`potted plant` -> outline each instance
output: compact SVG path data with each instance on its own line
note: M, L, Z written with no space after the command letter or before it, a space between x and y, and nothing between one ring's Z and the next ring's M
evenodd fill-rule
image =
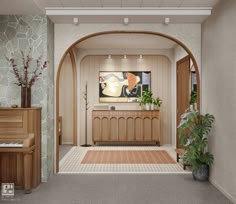
M191 93L190 100L189 105L190 103L190 110L192 111L197 109L197 104L196 106L197 102L197 94L196 90L192 90Z
M184 113L181 117L181 121L178 127L178 135L180 138L180 143L186 151L183 157L183 162L188 165L192 166L192 172L193 178L202 181L208 180L209 174L209 167L212 163L214 158L212 154L207 151L208 139L208 135L211 130L214 120L215 119L213 115L209 114L202 115L197 111L189 111L191 112Z
M158 97L154 99L153 98L153 103L155 107L154 109L159 109L162 103L162 100Z
M152 91L148 90L146 90L145 91L144 90L142 95L143 101L144 105L145 103L145 108L146 110L150 110L151 109L152 99L152 95L153 95Z
M137 100L137 103L138 101L140 108L141 106L141 110L145 109L144 108L144 100L143 96L139 96Z

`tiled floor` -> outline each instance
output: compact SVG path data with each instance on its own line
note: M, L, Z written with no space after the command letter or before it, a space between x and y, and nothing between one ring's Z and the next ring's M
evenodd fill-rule
M159 147L155 146L96 146L92 147L73 147L65 156L60 162L60 169L59 173L63 174L92 173L159 173L163 174L168 173L191 173L187 170L184 171L181 164L177 163L173 164L81 164L82 159L88 150L166 150L169 154L175 161L176 157L176 154L173 148L169 146L163 146Z

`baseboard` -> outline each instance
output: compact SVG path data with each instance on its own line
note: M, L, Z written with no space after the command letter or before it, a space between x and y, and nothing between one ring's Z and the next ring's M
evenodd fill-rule
M224 190L224 188L215 182L211 179L209 180L212 185L217 188L220 192L224 194L224 196L226 196L229 200L235 204L236 204L236 198L235 198L230 194Z

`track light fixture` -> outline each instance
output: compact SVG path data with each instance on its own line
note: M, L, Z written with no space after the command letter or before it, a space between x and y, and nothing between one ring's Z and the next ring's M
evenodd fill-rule
M129 21L129 18L127 17L126 16L123 20L124 25L128 25Z
M77 17L74 17L73 20L74 25L78 25L79 21Z
M170 22L170 18L169 17L165 17L164 22L165 25L168 25Z

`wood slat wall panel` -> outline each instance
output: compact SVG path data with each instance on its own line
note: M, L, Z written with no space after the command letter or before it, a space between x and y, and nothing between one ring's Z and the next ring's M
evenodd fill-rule
M163 103L161 109L161 141L165 144L171 144L171 119L172 115L171 106L172 99L171 98L171 64L168 58L164 56L158 55L147 55L143 56L143 60L141 62L138 60L138 56L133 56L127 55L127 59L123 61L123 56L112 56L112 60L108 60L107 56L87 56L82 59L80 66L80 85L81 95L84 90L85 85L86 81L88 85L88 99L90 107L88 111L88 126L87 130L88 134L88 143L92 143L92 116L93 104L99 103L99 86L98 88L99 81L98 77L99 75L99 71L151 71L151 88L155 97L159 96L163 99ZM140 110L139 104L135 103L110 103L114 106L119 110ZM84 121L84 102L83 97L79 97L81 98L80 119L80 126L83 127L85 126ZM84 128L80 128L80 143L84 143L84 136L83 138L85 132ZM131 133L128 136L128 140L132 140L132 130L127 130Z

